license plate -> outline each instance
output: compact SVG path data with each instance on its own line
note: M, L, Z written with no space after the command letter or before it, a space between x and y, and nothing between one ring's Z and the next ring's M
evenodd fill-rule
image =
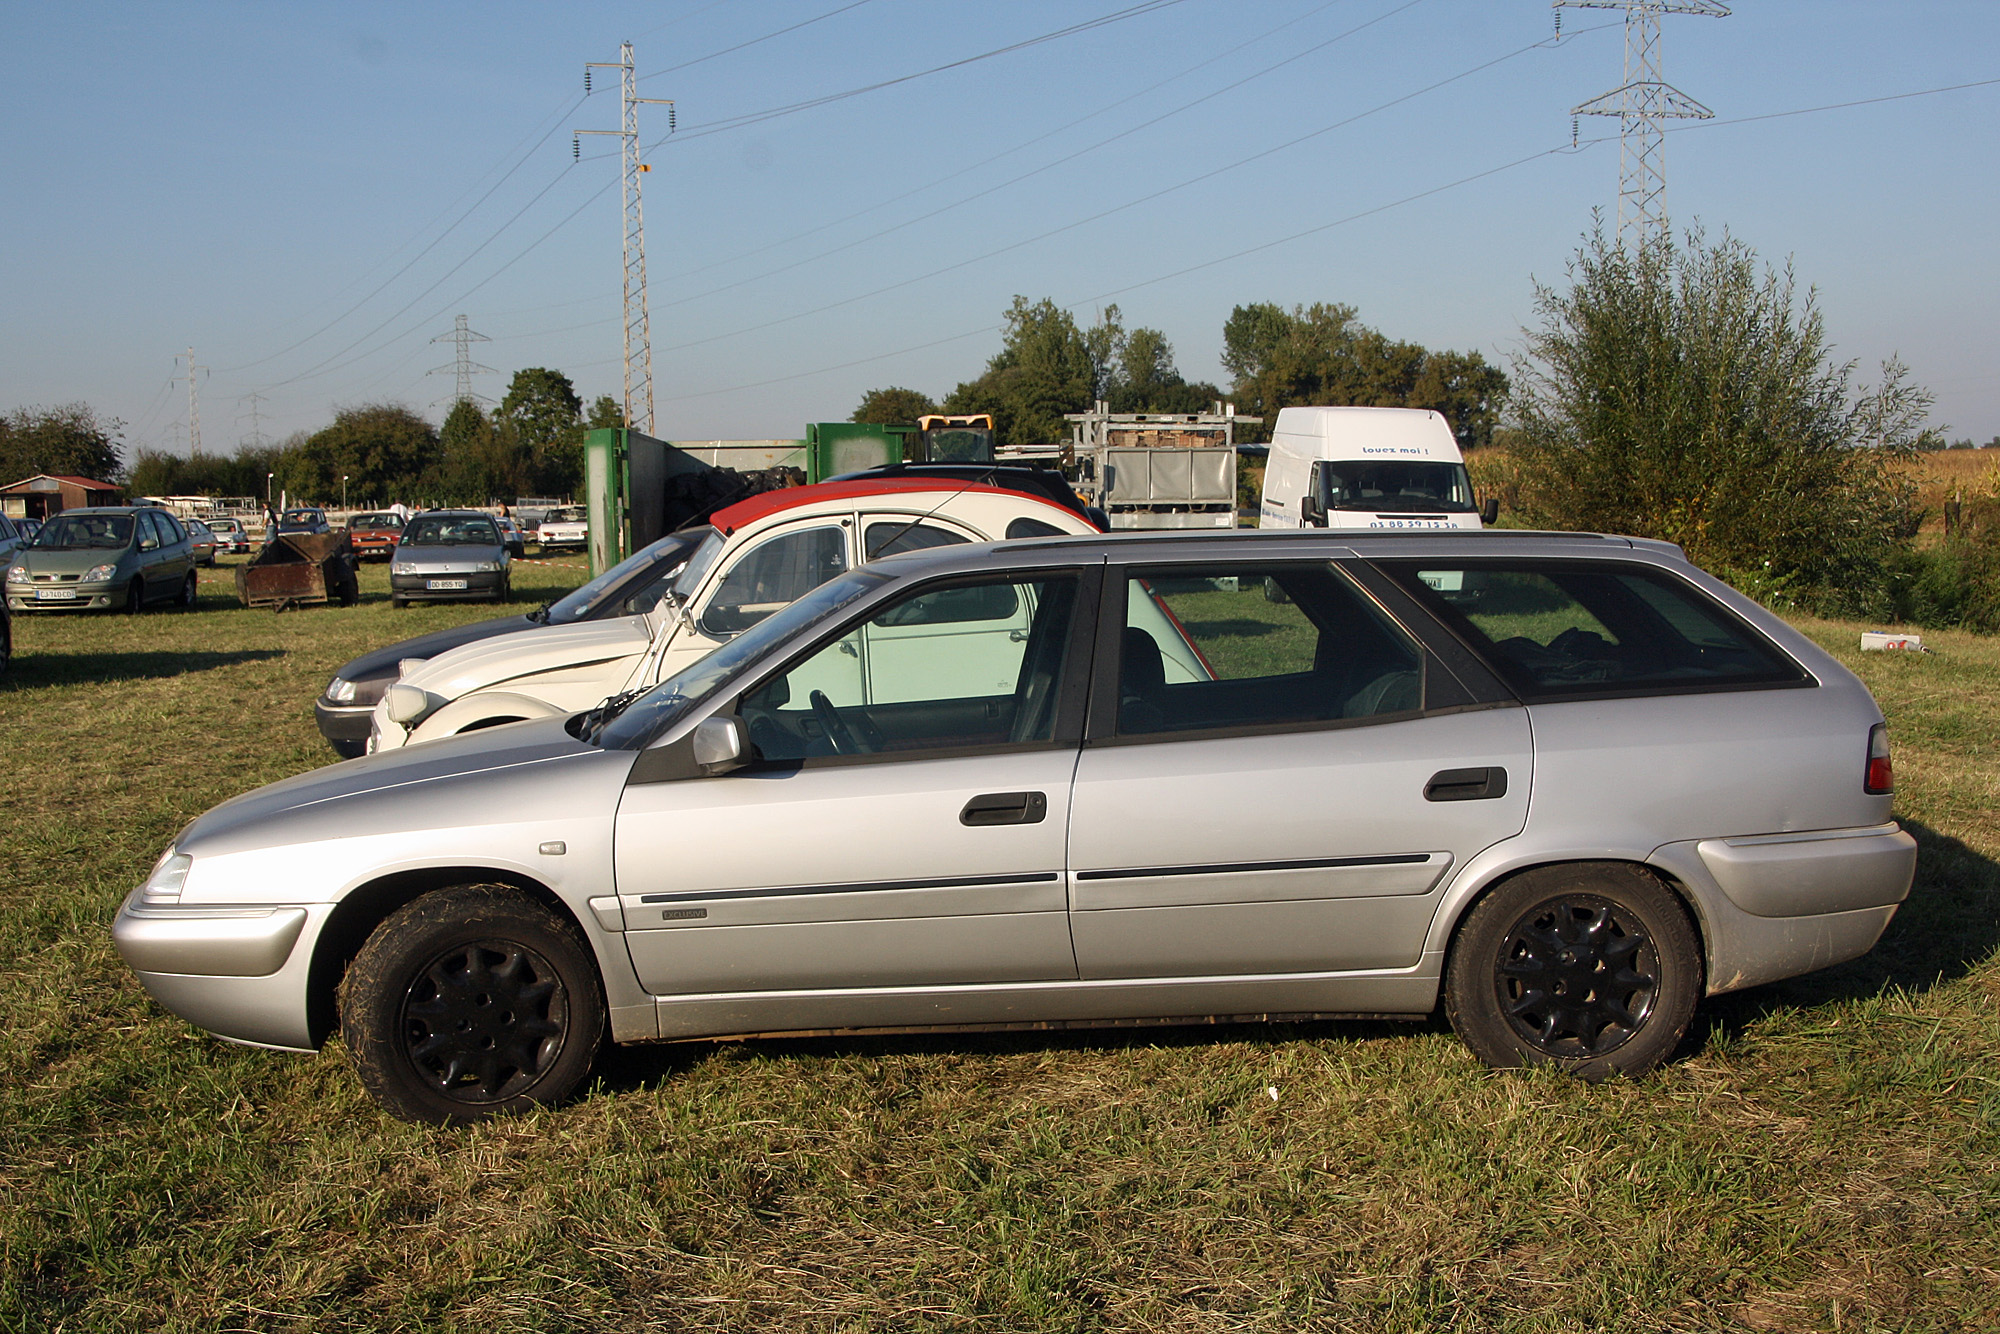
M441 591L466 590L468 586L468 581L464 579L429 579L426 586L428 590Z
M73 590L44 588L36 590L36 600L41 601L68 601L73 600L78 596Z

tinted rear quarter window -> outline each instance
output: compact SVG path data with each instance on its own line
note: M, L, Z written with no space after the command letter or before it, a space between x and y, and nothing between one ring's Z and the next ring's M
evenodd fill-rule
M1378 565L1456 630L1524 699L1550 699L1669 693L1812 684L1812 678L1752 627L1692 585L1664 571L1627 563L1519 559L1384 561Z

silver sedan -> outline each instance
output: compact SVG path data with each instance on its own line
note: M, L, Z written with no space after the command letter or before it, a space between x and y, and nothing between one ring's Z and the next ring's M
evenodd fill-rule
M338 1028L371 1095L398 1115L449 1123L564 1099L582 1081L602 1044L811 1030L971 1028L1225 1016L1423 1016L1442 1006L1472 1051L1496 1066L1548 1063L1587 1077L1645 1073L1675 1052L1700 998L1827 966L1869 950L1911 886L1915 843L1890 819L1890 756L1880 713L1860 682L1805 638L1658 543L1585 535L1311 533L1077 538L946 548L896 557L838 577L653 689L570 717L505 726L308 773L234 799L189 825L117 915L117 946L161 1004L224 1038L311 1050Z

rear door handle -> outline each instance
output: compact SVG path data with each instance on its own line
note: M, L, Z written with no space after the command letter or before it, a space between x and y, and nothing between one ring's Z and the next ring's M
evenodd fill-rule
M1444 770L1434 774L1426 784L1423 794L1426 800L1435 802L1495 799L1504 796L1507 790L1507 772L1501 767Z
M1047 812L1046 794L1037 791L984 794L971 799L962 810L959 818L962 824L972 826L1039 823L1045 819Z

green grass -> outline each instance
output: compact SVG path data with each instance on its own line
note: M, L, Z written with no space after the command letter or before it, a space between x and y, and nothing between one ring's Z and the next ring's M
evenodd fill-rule
M1706 1003L1687 1055L1651 1079L1587 1087L1558 1077L1485 1072L1442 1027L1350 1024L799 1041L625 1049L606 1055L592 1090L570 1108L454 1133L392 1122L363 1099L338 1049L295 1057L236 1048L201 1035L152 1006L108 944L110 915L180 824L231 794L332 759L313 727L309 701L340 661L365 648L489 608L389 609L378 565L360 607L248 613L209 582L198 614L16 620L19 657L0 689L7 814L0 868L0 1330L1275 1330L1989 1330L2000 1326L2000 815L2000 642L1940 633L1935 656L1857 654L1855 625L1810 622L1805 628L1868 678L1897 739L1898 811L1924 844L1917 889L1880 948L1852 965ZM572 563L517 571L521 604L582 577Z

